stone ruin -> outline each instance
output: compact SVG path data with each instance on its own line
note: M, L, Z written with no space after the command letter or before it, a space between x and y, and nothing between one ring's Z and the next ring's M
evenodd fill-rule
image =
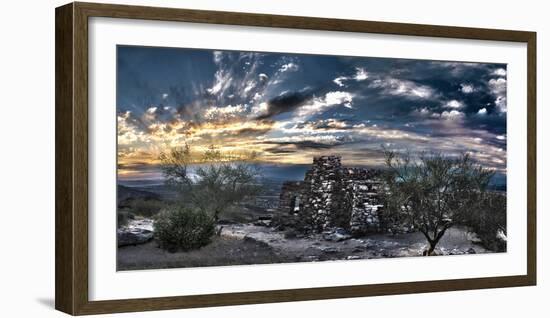
M341 166L341 156L321 156L314 158L312 167L306 172L304 181L288 181L283 184L280 196L279 211L293 217L298 228L305 232L319 233L337 227L346 229L354 235L359 235L381 231L381 219L380 212L383 206L379 194L381 190L380 171L361 168L349 168Z

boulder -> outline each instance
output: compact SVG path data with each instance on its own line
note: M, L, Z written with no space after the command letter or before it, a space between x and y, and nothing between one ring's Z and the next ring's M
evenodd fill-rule
M352 236L345 230L341 228L336 228L331 230L323 232L323 239L329 241L338 242L350 239Z
M340 251L335 247L324 247L320 248L321 251L327 254L332 254L337 253Z
M123 228L117 230L117 241L118 247L133 245L143 244L153 239L153 232L149 230L140 228Z
M259 226L263 226L267 227L271 226L272 222L272 216L270 215L265 215L267 216L262 216L258 217L258 220L254 222L254 225Z

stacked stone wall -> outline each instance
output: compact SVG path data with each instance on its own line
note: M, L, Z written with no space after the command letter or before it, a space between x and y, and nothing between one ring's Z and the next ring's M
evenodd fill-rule
M379 171L361 168L349 168L341 166L341 156L323 156L314 158L312 167L307 171L303 182L284 182L280 198L280 210L296 217L302 229L307 232L321 232L331 228L338 227L344 228L354 234L363 234L381 231L380 211L383 207L380 202L379 194L380 192Z
M341 161L340 157L334 156L325 156L321 157L315 157L312 168L306 173L304 183L305 187L304 204L304 210L302 215L310 226L310 230L317 232L323 231L327 228L332 226L332 221L335 211L341 200L338 196L342 178Z

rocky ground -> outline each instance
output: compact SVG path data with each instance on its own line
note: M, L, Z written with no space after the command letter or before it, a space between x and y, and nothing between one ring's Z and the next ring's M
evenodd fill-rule
M421 256L428 246L425 237L420 233L411 233L391 235L387 234L378 234L357 238L353 238L341 230L328 231L324 233L303 237L288 237L285 233L272 228L248 224L223 226L221 236L238 238L262 243L271 248L277 254L293 258L297 261L314 261L350 259L364 259L411 256ZM476 237L462 228L451 228L441 240L436 251L437 255L455 255L484 253L489 252L482 247L474 243Z
M420 256L427 247L426 241L421 233L410 233L393 235L387 234L377 234L359 238L353 238L344 231L336 230L305 237L297 237L265 225L255 224L235 224L223 225L220 236L215 237L210 244L198 250L186 252L169 253L158 248L152 237L152 222L147 219L131 220L126 228L119 231L118 270L188 267L257 264L292 262L365 259L412 256ZM490 252L476 243L476 236L462 228L450 228L440 242L436 251L437 255L453 255L485 253ZM133 243L127 239L124 244L120 244L120 238L132 236L137 240Z
M157 243L152 240L146 243L133 246L127 246L118 248L117 259L117 270L159 269L164 268L175 268L232 265L263 264L292 262L292 259L286 259L281 255L277 255L272 249L254 241L223 237L214 237L212 242L206 246L194 251L170 253L157 247Z
M128 224L121 228L117 229L117 243L118 247L133 245L143 244L148 242L153 239L153 220L146 218L135 218L128 221Z

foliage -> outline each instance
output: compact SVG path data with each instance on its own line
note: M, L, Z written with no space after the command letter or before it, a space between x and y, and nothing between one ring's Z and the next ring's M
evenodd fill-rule
M470 217L467 223L478 236L481 240L481 243L487 248L494 251L501 252L506 251L506 240L499 237L498 232L505 236L507 235L506 226L506 196L502 194L494 192L490 192L485 195L480 202L475 213L471 213Z
M457 158L446 157L440 154L421 155L417 158L413 158L408 154L399 155L392 151L385 150L385 162L388 169L385 180L388 191L384 198L385 204L384 212L387 218L399 222L404 222L413 226L424 234L430 245L427 255L432 254L438 242L449 228L456 224L464 224L471 220L473 215L483 209L483 203L488 192L487 187L494 173L473 162L469 155L465 154Z
M188 166L191 162L190 146L185 143L185 146L180 148L172 148L169 153L162 152L159 157L162 164L162 168L166 184L182 189L189 188L192 186L192 181L188 175Z
M257 193L260 188L254 182L258 172L249 165L244 163L224 163L220 164L211 164L205 167L200 167L195 171L198 177L193 192L193 200L196 206L203 210L212 212L213 217L218 220L221 212L228 207L249 197Z
M189 209L184 207L171 207L162 210L155 218L154 229L155 238L161 248L173 252L180 250L185 251L198 248L208 244L215 232L215 224L213 218L202 211Z
M209 213L217 221L224 210L258 193L260 188L255 182L260 173L253 165L239 161L226 161L219 150L212 146L205 151L199 164L195 167L194 176L190 177L188 166L192 162L191 157L190 146L179 149L173 149L168 153L161 154L160 158L167 183L179 189L182 197L186 197L194 207Z
M214 146L215 145L210 145L203 155L203 161L208 162L212 162L221 161L223 156L222 155L221 151Z

